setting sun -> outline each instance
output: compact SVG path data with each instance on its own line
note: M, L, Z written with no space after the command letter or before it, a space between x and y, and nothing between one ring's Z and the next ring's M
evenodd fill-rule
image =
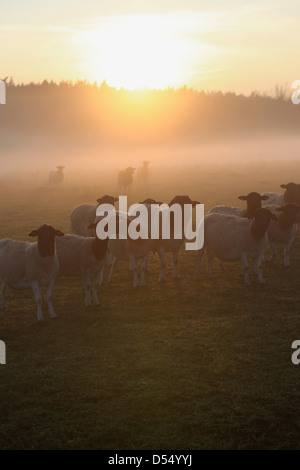
M193 32L190 15L123 15L107 18L98 25L91 25L90 29L78 32L74 39L74 43L84 47L84 56L80 65L88 77L93 77L99 82L105 79L108 84L117 88L123 87L132 90L138 88L165 88L169 86L182 85L193 68L193 62L195 55L195 45L190 36ZM206 44L197 44L197 58L203 63L208 56L213 53L213 48ZM204 18L201 22L201 30L207 29L208 25Z

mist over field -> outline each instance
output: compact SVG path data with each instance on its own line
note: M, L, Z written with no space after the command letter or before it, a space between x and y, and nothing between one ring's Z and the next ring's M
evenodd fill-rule
M107 175L128 166L138 167L143 160L150 160L152 172L164 166L178 168L198 165L202 167L213 165L263 165L273 161L290 161L298 158L300 145L299 126L300 113L297 106L293 105L286 91L279 90L273 97L255 92L248 96L217 92L200 92L189 88L158 90L138 90L132 91L110 87L104 82L99 86L81 82L63 82L59 84L45 81L41 84L14 85L12 79L7 88L7 104L1 107L0 120L1 178L9 176L32 177L32 184L43 184L49 171L59 164L66 166L66 178L75 178L78 171L83 172L89 177L95 176L94 171Z

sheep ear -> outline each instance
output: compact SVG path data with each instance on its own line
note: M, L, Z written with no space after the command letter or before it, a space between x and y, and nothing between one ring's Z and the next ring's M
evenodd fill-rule
M28 234L31 238L32 237L38 236L38 231L36 230L34 230Z
M270 197L266 195L262 195L261 198L261 200L268 200L269 198Z
M287 185L285 184L281 184L280 187L283 188L287 188Z
M55 235L58 236L64 236L65 235L62 231L58 230L55 230Z
M239 196L238 199L243 200L243 201L247 200L247 196Z

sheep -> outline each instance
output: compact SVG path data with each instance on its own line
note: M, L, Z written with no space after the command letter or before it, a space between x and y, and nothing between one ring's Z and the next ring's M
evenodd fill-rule
M285 189L285 191L283 194L277 193L263 193L269 197L268 202L262 205L269 204L274 204L280 206L282 206L287 203L295 203L296 205L300 205L300 184L293 183L292 181L287 184L282 184L279 186ZM299 213L298 215L296 225L297 228L296 233L300 233L300 228L299 224L300 220Z
M294 203L298 205L300 205L300 184L296 184L296 183L291 182L287 184L281 184L280 187L284 188L285 192L282 194L278 193L266 192L262 195L265 195L269 197L268 202L263 203L263 205L270 204L274 204L280 206L282 206L287 203Z
M279 212L278 222L271 220L271 222L267 232L269 244L272 251L272 256L267 260L272 262L277 254L276 247L276 242L284 245L284 266L290 266L289 253L291 247L295 237L296 231L296 227L295 223L299 214L300 207L293 204L286 204L282 206L272 205L267 205L263 207L267 209L273 213Z
M62 166L57 166L57 171L51 171L49 174L49 183L52 184L57 184L62 183L63 179L64 181L64 176L63 169L66 167Z
M148 161L143 161L142 164L144 164L140 167L139 167L137 172L140 179L142 181L145 183L147 183L149 178L149 166L150 162Z
M85 280L85 290L86 288L85 303L86 307L93 305L99 305L97 290L97 286L99 282L100 273L104 267L106 262L108 239L102 240L97 237L84 237L72 234L67 234L62 238L57 240L57 255L59 263L59 274L66 276L83 276ZM92 223L88 228L95 229L97 223Z
M215 212L238 216L241 217L245 217L251 219L257 209L259 209L262 205L262 201L265 201L269 199L269 196L265 195L261 195L256 192L252 192L245 196L238 196L239 199L247 202L247 206L245 210L241 208L222 205L214 207L207 212L210 213L215 213Z
M71 227L71 232L76 235L88 237L95 237L95 230L88 227L95 222L96 218L96 210L98 205L103 204L109 204L114 205L119 199L110 195L105 195L97 199L97 205L89 204L81 204L75 207L71 213L70 217Z
M160 260L161 266L161 271L159 279L160 282L164 282L166 279L165 272L166 264L166 260L165 253L170 251L173 255L173 278L176 280L180 279L177 266L178 264L178 256L180 249L184 242L184 237L183 232L181 238L175 238L174 227L174 213L170 212L170 238L166 239L162 238L161 233L157 240L154 240L153 246L153 250L158 252ZM171 206L174 204L179 204L183 210L184 204L191 204L193 208L200 203L196 201L192 201L189 196L175 196L168 205ZM182 230L183 228L183 220L182 218ZM164 210L171 211L168 208Z
M142 205L146 207L148 212L148 221L147 219L148 227L148 235L150 239L151 237L150 229L151 227L151 206L159 205L164 204L160 201L157 201L151 198L146 199L135 206L135 211L138 211L139 207L139 205ZM145 272L148 272L148 260L149 254L151 250L148 253L144 269ZM154 240L152 240L152 248L154 252ZM133 214L129 212L129 217L134 218ZM132 266L130 264L130 270L132 270Z
M262 258L263 254L268 242L267 231L271 220L277 220L277 217L268 210L264 208L257 209L252 219L218 213L207 214L198 228L198 230L202 229L201 224L204 223L204 246L198 252L196 262L195 277L199 280L199 271L201 260L205 250L207 254L208 266L208 275L212 277L212 263L215 256L224 261L241 261L243 268L245 285L250 285L248 257L254 258L254 261L257 267L257 274L259 283L265 283L261 270Z
M22 241L17 241L10 239L4 239L0 240L0 269L1 291L1 308L5 309L5 293L6 287L14 289L20 289L31 288L35 297L37 308L37 320L40 321L44 319L42 309L43 292L41 287L46 286L46 294L48 305L49 314L52 319L56 317L53 307L53 285L59 269L57 255L55 249L55 237L63 237L65 233L55 229L51 226L46 224L28 234L32 237L38 236L38 241L33 243Z
M124 170L120 171L118 175L118 184L120 191L124 190L125 192L128 190L130 190L133 180L133 174L135 170L135 168L131 167L129 167Z
M123 260L130 261L130 265L134 273L134 287L140 285L145 286L145 270L148 256L152 246L152 240L146 238L144 239L140 237L136 240L132 239L127 235L126 239L117 238L115 239L109 238L108 247L109 252L112 257L112 265L108 281L112 282L115 269L118 260ZM117 212L116 216L118 225L118 219L121 217L126 220L127 226L135 220L126 213ZM146 224L139 223L139 230L141 234L146 237ZM137 259L141 259L140 269L141 271L139 281ZM118 238L118 227L116 233Z

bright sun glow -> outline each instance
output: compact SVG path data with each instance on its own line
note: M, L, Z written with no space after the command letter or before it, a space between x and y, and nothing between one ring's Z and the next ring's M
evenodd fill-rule
M96 80L100 82L105 79L108 84L117 88L123 87L132 90L138 88L163 88L183 84L187 76L194 69L193 61L196 59L202 63L213 52L211 46L197 43L196 50L192 35L207 30L210 26L209 21L205 17L195 23L195 17L191 22L191 16L178 15L125 15L106 18L97 24L91 24L89 28L79 32L74 39L76 45L81 48L81 69L84 69L89 80Z

